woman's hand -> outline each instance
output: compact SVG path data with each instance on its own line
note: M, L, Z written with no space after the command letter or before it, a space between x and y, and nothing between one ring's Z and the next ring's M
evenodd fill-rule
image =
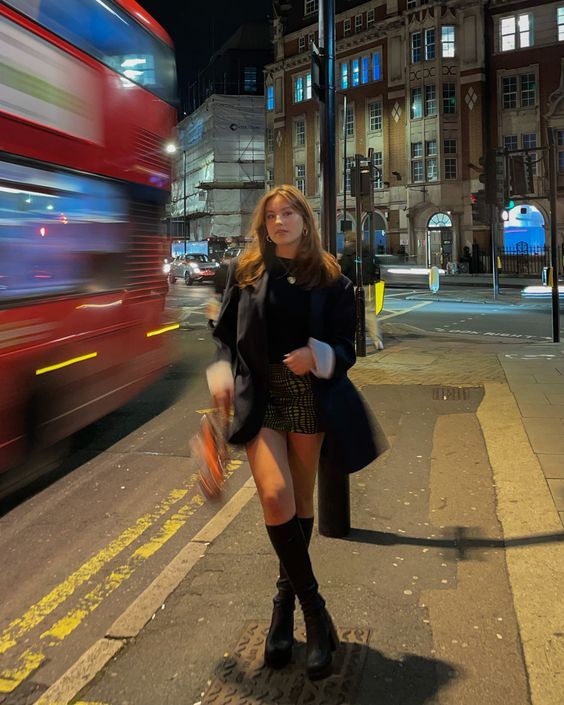
M284 357L283 362L295 375L302 376L310 372L314 369L315 365L314 357L309 347L305 346L288 353Z

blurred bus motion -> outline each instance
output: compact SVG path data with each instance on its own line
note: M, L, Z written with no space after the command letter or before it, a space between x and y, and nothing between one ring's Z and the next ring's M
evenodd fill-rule
M168 282L162 266L167 250L161 223L170 185L169 164L164 148L175 122L175 65L171 42L164 30L133 0L8 0L0 6L0 495L40 468L52 448L69 435L120 406L156 378L170 359L170 331L177 327L164 310Z

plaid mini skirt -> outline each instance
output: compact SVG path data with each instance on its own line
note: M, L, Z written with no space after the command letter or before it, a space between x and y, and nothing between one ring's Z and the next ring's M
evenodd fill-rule
M313 434L320 431L317 415L315 409L311 380L309 375L300 376L296 375L286 365L281 364L269 364L267 409L262 426L280 431Z

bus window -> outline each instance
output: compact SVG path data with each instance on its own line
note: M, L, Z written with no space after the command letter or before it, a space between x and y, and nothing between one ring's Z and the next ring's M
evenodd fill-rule
M13 0L6 0L8 4L108 66L128 79L146 88L171 104L176 102L175 62L172 50L163 42L149 33L110 0L103 3L95 0Z
M82 291L102 291L116 288L122 285L124 277L123 266L127 244L127 215L126 204L118 187L100 180L58 172L50 172L10 163L0 163L0 305L22 298L51 296Z

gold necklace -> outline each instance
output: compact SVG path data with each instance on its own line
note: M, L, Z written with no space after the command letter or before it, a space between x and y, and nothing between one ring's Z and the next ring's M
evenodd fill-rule
M276 256L276 258L283 270L285 274L277 278L282 278L284 275L289 284L294 285L296 282L296 278L293 274L291 268L287 268L285 264L280 257Z

